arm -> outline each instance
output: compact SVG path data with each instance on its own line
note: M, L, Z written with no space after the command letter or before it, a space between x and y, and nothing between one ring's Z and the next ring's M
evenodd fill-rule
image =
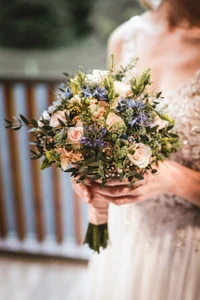
M123 37L125 30L126 23L124 23L121 25L116 29L112 32L108 39L107 50L107 65L109 65L110 57L112 53L114 56L115 65L115 69L117 70L120 68L121 54L123 42Z

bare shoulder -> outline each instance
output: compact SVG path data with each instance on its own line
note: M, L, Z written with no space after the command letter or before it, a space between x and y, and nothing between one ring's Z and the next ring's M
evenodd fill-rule
M116 28L110 35L108 39L108 55L114 54L116 62L120 61L121 52L123 44L124 41L130 32L138 32L142 29L144 24L142 23L145 23L148 16L148 12L143 13L143 14L136 16L133 17Z

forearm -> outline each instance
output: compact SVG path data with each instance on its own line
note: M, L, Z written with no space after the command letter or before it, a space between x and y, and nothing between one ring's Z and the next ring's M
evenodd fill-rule
M193 170L183 166L181 166L178 171L174 180L175 180L175 193L179 196L200 207L200 172L196 171Z

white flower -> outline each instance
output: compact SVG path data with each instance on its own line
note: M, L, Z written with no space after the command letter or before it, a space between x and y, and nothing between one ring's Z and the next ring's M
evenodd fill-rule
M102 82L107 75L108 77L109 72L108 74L108 71L104 70L94 69L92 73L93 74L86 74L86 80L87 82L98 83L98 84L102 83Z
M69 101L69 103L75 105L73 104L77 104L81 105L81 97L80 99L79 95L76 95L72 97Z
M130 84L127 84L123 82L119 81L114 81L114 85L116 93L123 97L126 97L132 95L130 94L134 94L133 93L131 89Z
M52 105L48 107L48 111L49 113L53 113L57 107L57 106L61 105L62 101L62 99L58 99L57 101L54 101Z
M65 123L66 121L65 115L65 111L58 111L54 113L51 117L50 122L50 126L57 128L59 128L61 126L58 120L59 119Z
M46 110L41 114L43 115L39 118L38 122L37 122L39 127L43 127L44 125L44 123L40 121L42 120L46 120L50 121L50 116L47 110Z
M142 143L139 143L132 146L132 150L136 151L133 153L135 154L128 154L128 157L129 159L132 163L140 168L146 168L148 165L150 161L150 157L152 156L152 151L150 147L149 146Z

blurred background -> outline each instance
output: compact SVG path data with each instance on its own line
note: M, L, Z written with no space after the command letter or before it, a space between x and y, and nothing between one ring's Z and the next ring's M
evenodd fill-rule
M80 65L88 72L94 68L106 68L106 47L108 36L117 26L131 17L141 13L143 9L137 0L59 0L55 1L51 0L0 0L0 151L0 300L44 300L74 300L83 298L83 280L87 271L87 264L92 252L82 244L87 227L87 205L76 198L72 191L69 175L52 169L40 171L38 161L31 161L28 142L30 138L25 127L19 132L12 132L4 129L5 124L4 119L9 119L21 113L30 118L38 118L45 109L54 101L56 88L64 79L62 72L73 73Z

